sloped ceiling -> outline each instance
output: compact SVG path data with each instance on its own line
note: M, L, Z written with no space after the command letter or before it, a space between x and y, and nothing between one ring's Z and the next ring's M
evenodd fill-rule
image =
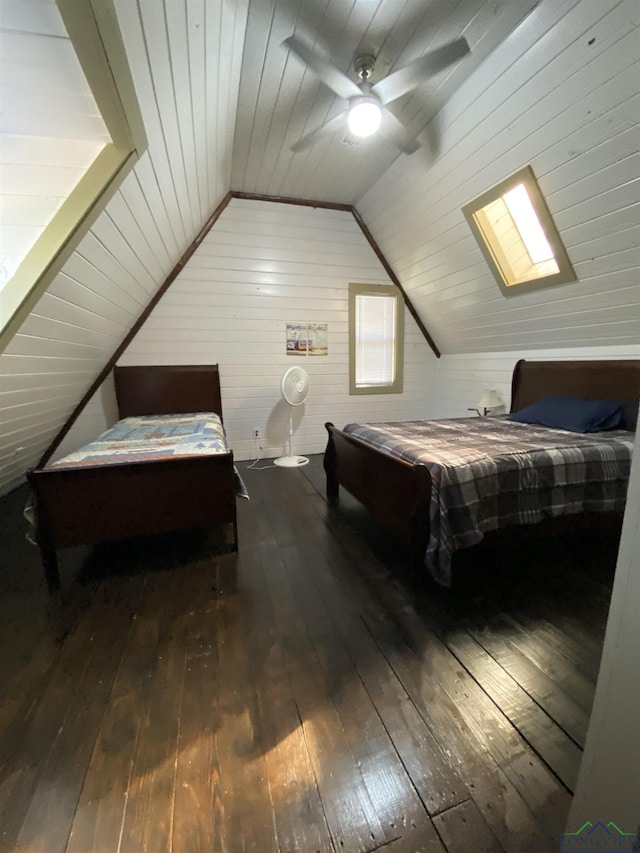
M442 353L517 351L558 347L640 346L640 181L640 135L637 120L639 102L637 56L639 4L633 0L603 4L586 0L540 4L446 103L437 117L442 148L440 157L427 169L414 157L399 158L357 205ZM461 213L462 206L527 164L531 164L578 277L576 282L505 296L498 288Z
M2 492L21 481L25 470L37 461L226 192L231 190L356 204L443 353L559 346L638 343L637 244L637 70L638 0L347 0L114 0L149 141L149 148L0 358ZM294 32L348 74L355 54L365 49L377 54L378 76L462 34L471 45L471 54L392 106L423 142L421 150L407 157L377 138L354 148L331 136L299 155L288 149L302 134L343 106L280 43ZM581 281L506 301L491 279L459 211L464 202L529 162L534 168Z
M346 102L332 93L299 59L282 46L283 39L294 34L316 53L357 82L352 60L363 53L376 57L372 83L423 55L464 35L472 52L389 106L414 136L421 132L462 82L478 68L486 58L527 15L540 0L357 0L353 2L318 0L250 0L239 94L231 181L233 190L354 204L401 154L397 148L379 135L359 142L344 127L298 154L289 149L303 135L345 109ZM441 143L434 123L421 137L423 148L415 158L424 165L436 158Z

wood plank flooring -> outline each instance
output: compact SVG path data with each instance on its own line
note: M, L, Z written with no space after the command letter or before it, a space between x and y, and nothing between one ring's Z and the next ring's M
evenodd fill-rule
M26 492L20 489L0 501L1 570L0 575L0 851L63 853L166 851L349 853L381 850L390 853L544 853L557 850L578 772L599 663L619 533L618 525L595 529L589 534L484 545L456 557L454 586L447 591L410 572L406 550L374 524L354 500L343 494L338 511L327 508L320 455L302 470L241 468L252 501L239 503L240 553L224 554L198 533L140 540L63 553L63 600L47 598L36 549L25 541L21 514Z

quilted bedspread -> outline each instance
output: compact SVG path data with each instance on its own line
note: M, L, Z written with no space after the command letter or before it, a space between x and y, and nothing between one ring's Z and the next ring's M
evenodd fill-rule
M359 424L348 424L344 431L385 452L413 463L423 463L428 467L433 482L429 521L430 531L425 564L436 580L447 586L451 581L451 556L456 550L478 543L486 532L510 525L536 523L546 518L589 511L624 510L634 435L628 431L618 430L585 435L493 417Z
M76 467L117 464L160 459L181 456L199 456L224 453L229 450L223 424L216 413L194 413L190 414L180 414L137 416L125 418L91 442L79 449L50 464L49 467ZM248 491L236 469L236 495L248 499Z

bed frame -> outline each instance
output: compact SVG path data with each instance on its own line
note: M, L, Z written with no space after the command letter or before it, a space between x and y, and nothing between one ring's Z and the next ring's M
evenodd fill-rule
M59 589L60 579L56 550L67 547L229 523L233 526L233 550L238 548L233 453L228 453L197 457L188 457L76 468L34 468L27 475L34 492L37 515L37 536L48 588L51 593ZM218 365L142 366L113 368L119 417L152 414L176 414L208 411L222 415Z
M340 485L366 507L377 521L398 537L408 540L412 563L417 567L422 565L429 537L429 507L431 492L431 480L428 468L422 464L413 464L392 457L345 433L329 422L325 424L328 433L328 442L324 457L327 497L330 505L338 505ZM564 395L587 399L604 399L637 402L640 395L640 360L564 361L531 361L519 360L515 366L512 379L511 411L517 411L545 396ZM625 428L635 429L635 425L633 406L629 406Z

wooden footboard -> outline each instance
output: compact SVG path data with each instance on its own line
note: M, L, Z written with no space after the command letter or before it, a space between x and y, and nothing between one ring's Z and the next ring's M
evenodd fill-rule
M408 539L413 561L422 566L429 535L429 506L431 491L431 479L427 467L421 464L414 465L392 457L366 444L336 428L332 423L326 423L328 442L324 457L324 465L327 481L327 498L330 504L337 504L339 496L339 486L343 487L365 506L377 521L399 537Z
M210 527L220 523L233 524L234 546L237 550L237 531L233 456L230 452L203 457L187 457L96 467L35 469L27 474L35 493L37 512L37 533L48 587L52 592L59 587L60 581L56 552L60 548L194 528Z

